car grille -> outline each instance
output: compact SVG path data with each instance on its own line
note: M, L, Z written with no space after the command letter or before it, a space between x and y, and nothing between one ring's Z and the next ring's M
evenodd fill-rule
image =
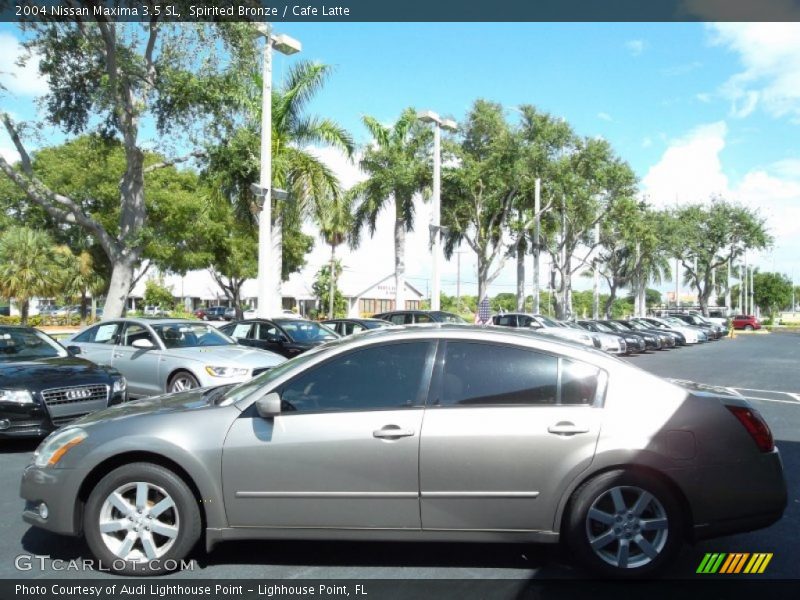
M43 391L42 396L47 406L49 407L93 401L102 401L107 402L109 390L108 386L103 384L91 385L52 389Z
M259 368L253 369L252 376L254 377L263 373L269 370L270 370L271 367L265 367L263 368Z
M51 418L52 422L55 427L61 427L74 421L84 416L89 413L82 413L78 414L60 417L55 417Z

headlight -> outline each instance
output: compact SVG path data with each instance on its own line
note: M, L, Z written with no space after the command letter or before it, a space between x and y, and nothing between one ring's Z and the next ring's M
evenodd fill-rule
M34 401L30 392L26 390L4 390L0 389L0 401L7 402L14 402L20 404L32 404Z
M208 374L214 377L229 377L246 376L251 370L244 368L227 367L211 366L206 366L205 368Z
M112 393L117 394L115 393L120 393L125 391L127 386L127 382L124 377L120 377L120 378L113 381L112 389Z
M41 468L46 467L52 467L56 465L70 449L83 442L89 435L81 428L74 427L60 431L46 438L34 453L34 461L36 466Z

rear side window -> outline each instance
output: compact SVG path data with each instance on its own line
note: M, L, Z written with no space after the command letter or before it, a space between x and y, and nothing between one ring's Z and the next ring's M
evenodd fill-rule
M444 368L433 401L435 405L446 406L553 405L592 405L596 399L602 372L597 367L578 361L569 360L530 350L508 346L470 342L451 342L447 343Z
M557 401L558 359L552 356L509 346L464 342L448 342L445 352L445 363L442 376L439 404L443 406L472 405L506 405L529 404L554 405Z

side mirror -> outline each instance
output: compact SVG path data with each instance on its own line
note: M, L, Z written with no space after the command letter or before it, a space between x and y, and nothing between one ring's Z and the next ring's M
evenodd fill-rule
M280 395L276 392L272 392L256 400L256 409L259 416L263 418L271 418L281 414L281 400Z
M136 339L132 344L133 347L140 349L150 349L154 348L154 344L148 339Z
M66 350L70 356L76 356L82 353L81 349L79 346L71 345L67 346Z

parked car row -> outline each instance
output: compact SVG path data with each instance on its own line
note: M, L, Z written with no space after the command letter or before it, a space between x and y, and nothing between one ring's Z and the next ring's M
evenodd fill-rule
M727 334L725 327L715 323L705 322L693 315L657 317L642 317L629 319L560 321L544 315L521 313L505 313L492 316L492 325L500 327L523 328L536 331L541 334L566 339L588 346L598 348L612 354L619 355L666 349L718 339Z

